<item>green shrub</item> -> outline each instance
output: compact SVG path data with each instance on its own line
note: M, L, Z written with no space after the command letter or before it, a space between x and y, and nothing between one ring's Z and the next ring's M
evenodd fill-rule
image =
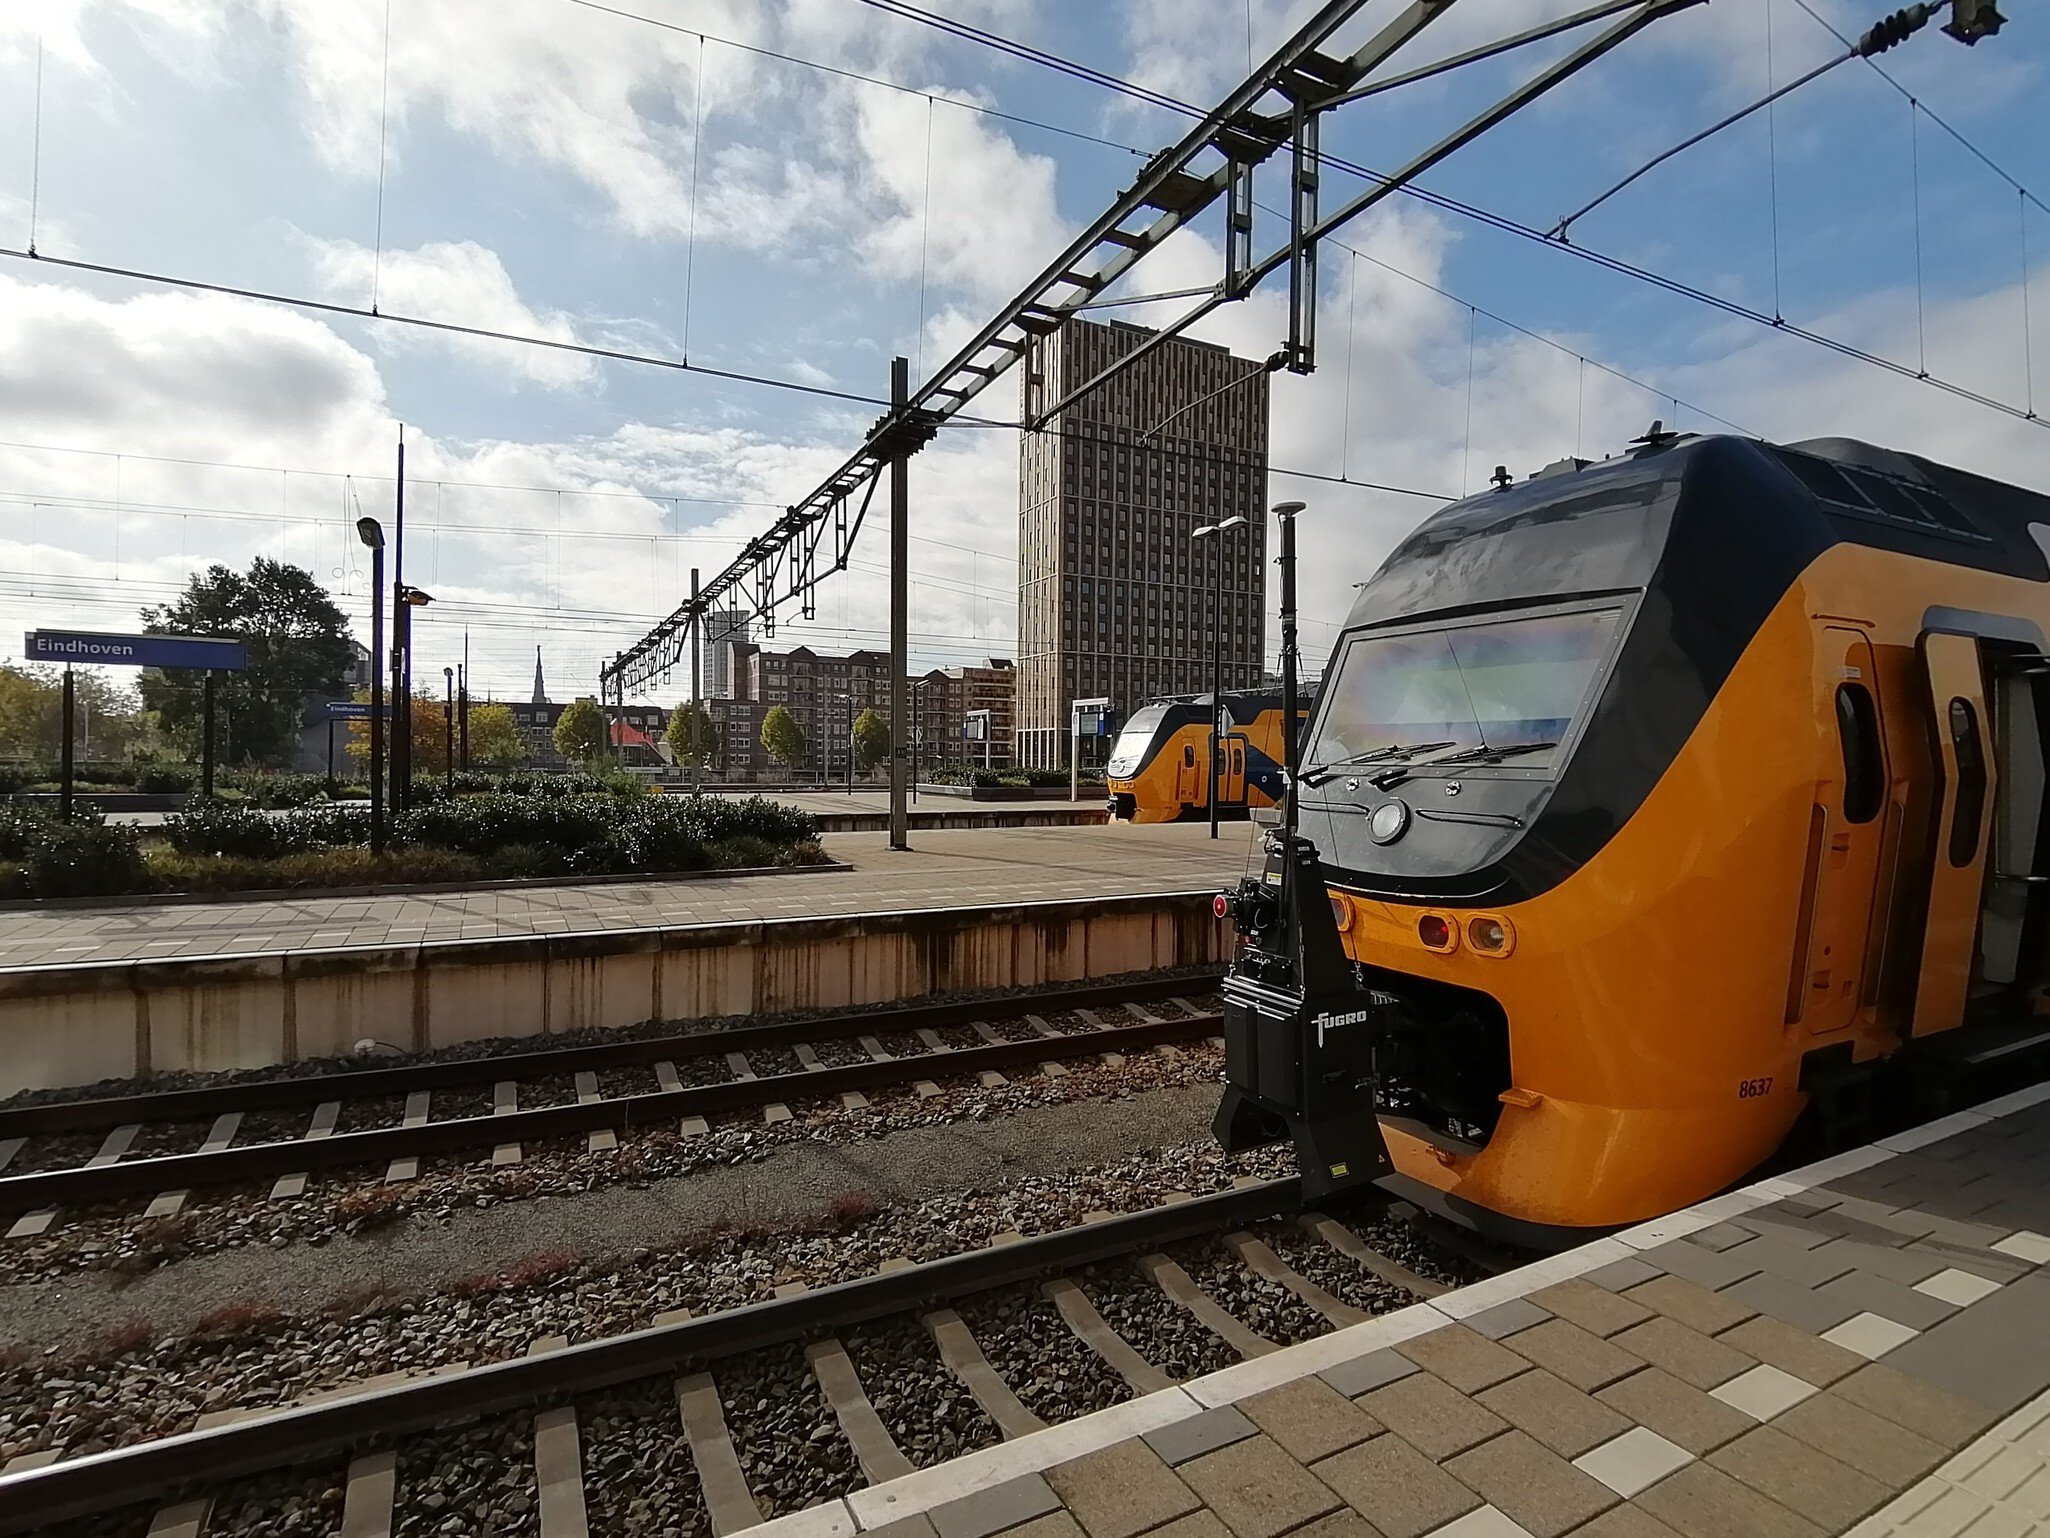
M574 874L574 852L559 844L515 844L501 848L483 857L481 862L484 875L491 879L517 879L567 876Z
M35 762L0 764L0 795L12 795L25 789L30 785L49 778L53 771L50 766Z
M199 780L199 771L188 764L151 763L138 765L133 784L136 791L149 794L184 794L195 788Z
M221 892L367 886L384 884L476 881L486 872L476 859L442 850L403 847L374 858L365 847L317 850L270 860L186 854L166 849L152 850L149 866L163 886L176 890Z
M327 798L326 781L323 775L257 772L236 772L217 777L217 786L239 791L245 804L268 808L293 808L323 801Z
M343 846L368 845L370 822L368 809L324 804L274 816L250 807L221 804L198 804L165 819L165 837L173 849L182 854L260 860L273 859Z
M68 823L50 814L14 807L0 809L0 859L18 867L21 896L60 897L108 895L149 890L150 884L136 831L131 827L107 825L99 815L79 809Z

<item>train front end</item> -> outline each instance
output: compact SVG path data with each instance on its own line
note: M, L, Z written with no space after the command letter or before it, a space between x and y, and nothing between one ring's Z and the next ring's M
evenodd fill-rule
M1311 1196L1374 1180L1496 1237L1548 1246L1672 1210L1730 1184L1779 1146L1803 1103L1781 1020L1814 768L1806 693L1786 688L1786 669L1810 670L1802 574L1829 542L1801 512L1786 476L1743 440L1698 438L1594 466L1578 464L1449 507L1418 528L1362 590L1329 662L1293 789L1300 848L1271 832L1267 874L1219 900L1243 941L1228 983L1227 1094L1216 1132L1232 1150L1292 1137Z

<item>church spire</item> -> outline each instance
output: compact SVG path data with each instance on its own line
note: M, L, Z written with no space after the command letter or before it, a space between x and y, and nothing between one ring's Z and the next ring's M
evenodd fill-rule
M532 705L541 706L548 704L543 673L541 647L537 645L533 688Z

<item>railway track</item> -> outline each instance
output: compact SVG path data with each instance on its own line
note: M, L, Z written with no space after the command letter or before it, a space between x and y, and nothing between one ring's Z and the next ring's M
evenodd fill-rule
M429 1155L488 1148L495 1164L517 1163L533 1143L581 1136L592 1153L616 1148L620 1136L656 1127L702 1136L713 1116L757 1111L768 1124L791 1120L790 1103L837 1098L850 1110L866 1108L868 1091L906 1087L935 1096L941 1081L969 1077L993 1088L1020 1069L1059 1077L1076 1058L1133 1054L1215 1035L1221 1016L1187 1001L1208 979L1184 978L1039 991L1009 999L899 1007L712 1031L623 1039L586 1045L0 1108L0 1221L11 1219L6 1238L37 1238L67 1211L94 1204L146 1198L150 1217L170 1217L202 1187L269 1181L273 1199L301 1195L314 1171L383 1166L385 1184L414 1179ZM250 1129L280 1133L297 1116L299 1132L248 1141ZM380 1116L391 1124L351 1128L351 1122Z
M821 1411L805 1457L840 1466L843 1488L884 1481L931 1459L893 1432L879 1408L904 1398L857 1345L863 1328L907 1328L928 1343L911 1392L970 1402L988 1441L1022 1435L1096 1404L1063 1402L1058 1412L1005 1379L971 1325L979 1297L1028 1288L1040 1310L1124 1397L1169 1386L1175 1377L1119 1332L1093 1268L1123 1266L1164 1310L1211 1337L1226 1359L1256 1356L1280 1345L1220 1300L1216 1273L1191 1259L1190 1245L1289 1299L1324 1329L1357 1323L1370 1313L1292 1265L1249 1229L1273 1224L1364 1281L1387 1306L1447 1289L1371 1248L1333 1217L1300 1210L1299 1182L1242 1180L1232 1188L1026 1237L1006 1235L988 1247L924 1263L887 1262L873 1274L821 1287L784 1286L769 1300L702 1316L660 1315L651 1327L584 1343L544 1337L523 1356L487 1365L331 1390L282 1410L207 1415L188 1432L66 1459L54 1449L18 1458L0 1473L0 1534L46 1529L67 1535L343 1532L362 1536L447 1531L441 1493L408 1458L424 1436L463 1426L495 1452L465 1455L466 1478L495 1483L520 1520L504 1529L560 1538L593 1530L641 1531L642 1521L622 1517L618 1482L589 1471L616 1461L617 1406L630 1400L667 1423L646 1432L632 1460L640 1504L681 1503L701 1516L677 1529L723 1536L803 1503L749 1478L746 1419L769 1407L754 1388L722 1393L725 1382L755 1383L750 1359L800 1347ZM251 1509L319 1514L313 1526L250 1521ZM666 1467L682 1493L645 1485Z

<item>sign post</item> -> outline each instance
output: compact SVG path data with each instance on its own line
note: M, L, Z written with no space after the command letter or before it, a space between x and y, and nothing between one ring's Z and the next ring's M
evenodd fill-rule
M376 722L390 715L389 709L380 702L330 701L324 707L327 723L327 770L328 791L331 796L334 788L335 725L339 721L366 720Z
M70 821L73 813L74 759L74 707L75 699L73 670L67 665L63 674L62 695L62 732L60 781L61 785L60 818L66 822Z
M1109 735L1115 730L1115 714L1107 697L1071 701L1071 801L1080 801L1080 776L1081 742L1084 737L1097 737Z
M246 646L238 640L186 636L88 632L65 630L35 630L25 634L24 660L64 664L60 813L65 820L71 819L74 797L74 664L83 662L101 665L205 670L203 697L203 791L211 800L213 785L213 750L214 682L216 672L245 670L247 663Z

